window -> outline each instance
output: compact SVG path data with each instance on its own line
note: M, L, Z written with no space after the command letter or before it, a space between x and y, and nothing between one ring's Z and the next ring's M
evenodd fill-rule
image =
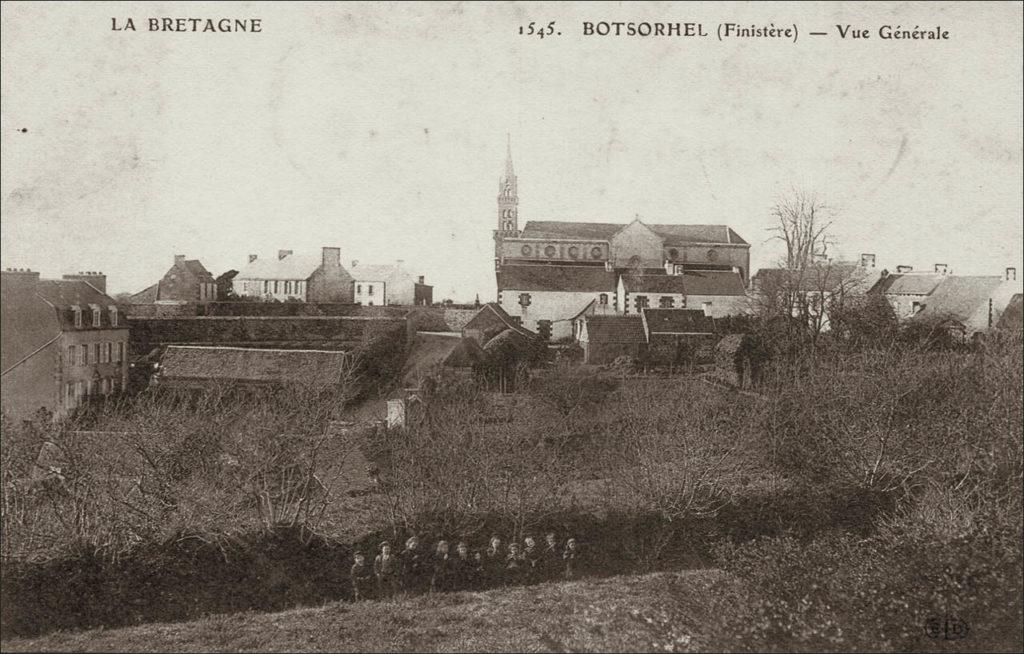
M706 301L702 303L703 312L706 316L710 316L712 308L712 301Z
M270 284L269 280L264 280L263 285L263 293L267 295L270 291Z
M278 280L274 280L273 285L273 292L274 294L278 294L280 292L279 287L280 289L280 284Z
M101 327L101 312L100 307L95 305L91 305L92 313L92 327Z
M68 345L67 348L66 365L69 366L75 365L77 356L77 348L73 345Z
M114 377L111 381L111 393L116 394L120 392L120 380Z
M607 306L608 304L608 294L603 293L599 295L598 303L602 306Z
M635 308L638 313L644 309L649 307L649 300L647 296L639 295L635 297L634 301L635 305Z
M659 300L659 308L674 308L674 298L670 296L662 296Z
M83 381L80 380L75 382L75 397L78 398L83 397L84 393L85 386Z
M65 406L69 408L74 406L76 397L75 388L75 383L68 381L65 386Z
M545 340L550 340L551 336L551 332L552 320L539 320L537 323L538 330L538 334Z
M374 295L374 287L371 283L367 288L367 294L371 296Z
M531 302L531 297L529 293L522 293L519 297L519 302L520 306L525 307L523 308L530 306Z
M118 310L116 306L109 306L108 309L110 317L110 322L112 327L118 327Z
M124 357L124 342L119 342L115 344L113 355L113 362L118 363L122 362Z
M356 287L356 293L358 294L362 294L362 288L361 284L357 284Z
M77 328L81 328L83 325L82 312L82 308L76 305L72 307L74 314L74 326Z
M79 354L78 361L79 365L88 365L88 345L79 345Z
M917 314L923 307L922 303L915 301L911 302L911 310L909 315L913 316Z
M112 357L113 343L108 342L103 344L103 348L104 362L109 363L112 361Z
M95 364L96 363L100 362L100 343L96 343L92 344L91 362Z

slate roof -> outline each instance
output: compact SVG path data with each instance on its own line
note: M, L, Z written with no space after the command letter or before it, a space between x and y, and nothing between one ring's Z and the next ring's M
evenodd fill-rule
M259 258L243 267L237 274L236 279L306 280L322 265L322 257L318 255L298 255L292 254L279 259L275 256L266 258Z
M64 329L72 329L74 325L73 306L80 306L83 311L82 329L89 329L93 326L90 305L100 306L100 328L127 329L128 325L124 312L119 315L119 324L115 327L110 323L109 307L118 305L113 299L86 282L81 280L40 280L34 287L35 294L56 309Z
M524 291L614 292L617 284L616 273L607 270L602 266L524 265L504 265L496 275L499 290Z
M999 320L995 326L999 329L1010 329L1021 330L1024 326L1024 295L1018 293L1013 296L1001 315Z
M528 221L524 227L521 237L528 238L560 238L590 240L608 240L627 224L621 223L575 222L561 221ZM734 230L724 225L656 224L644 224L665 240L665 245L679 245L687 243L717 243L748 244Z
M591 343L599 342L604 343L646 343L647 341L642 322L641 316L603 316L595 315L586 318L587 339Z
M623 275L623 281L626 291L633 293L670 293L690 295L729 296L744 296L746 291L740 273L729 271L687 271L678 275L668 275L662 272L648 275Z
M713 318L706 316L703 310L691 309L659 309L643 309L643 319L646 325L648 334L711 334L715 331Z
M490 324L494 324L503 325L506 329L510 329L526 337L532 338L538 335L516 323L516 321L498 304L493 302L488 302L463 326L463 333L468 329L481 329Z
M913 317L918 318L925 316L938 316L949 317L959 321L966 321L977 311L986 304L993 293L1004 282L1001 276L951 276L945 278L930 295L923 310Z
M260 383L293 383L324 386L340 382L347 356L342 351L263 349L230 347L172 346L167 347L160 364L160 383L180 381L233 382Z
M185 268L201 282L206 282L208 283L216 281L212 275L199 260L185 260L180 262Z
M762 268L751 278L762 285L771 284L782 285L790 279L800 282L800 290L804 292L835 291L845 284L849 290L851 286L857 286L856 281L862 280L861 288L851 289L866 292L874 285L873 279L881 273L877 269L865 268L856 262L833 261L825 264L817 264L802 271L779 268Z
M372 264L368 265L361 264L350 269L349 272L355 281L365 282L366 281L384 281L389 280L398 275L402 271L397 265L376 265Z
M884 294L929 295L942 281L945 276L938 274L891 274L880 281L877 291Z

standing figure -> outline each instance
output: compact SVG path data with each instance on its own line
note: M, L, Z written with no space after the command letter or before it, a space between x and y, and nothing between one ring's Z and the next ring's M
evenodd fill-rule
M526 583L534 583L537 579L540 572L539 566L541 558L541 552L532 536L525 536L524 543L523 557L525 561L526 572L524 576Z
M371 591L375 576L373 568L366 564L365 557L361 551L354 552L354 563L350 570L350 578L352 583L353 597L354 602L363 599L367 599L371 597Z
M501 548L502 544L501 538L496 534L491 537L488 548L484 551L482 557L483 578L485 585L497 585L501 583L504 577L503 572L505 563Z
M405 548L400 555L402 576L402 588L411 592L421 592L429 588L429 570L422 552L419 547L419 539L415 535L408 538L405 544Z
M513 542L509 544L505 562L506 584L517 584L522 582L526 572L527 562L518 542Z
M546 579L550 579L557 576L562 566L562 553L560 549L554 532L548 532L545 537L545 546L541 553L539 565L541 568L541 575Z
M432 574L430 582L430 592L441 592L451 590L451 574L452 570L451 561L449 554L449 543L445 540L440 540L437 544L434 556Z
M385 541L380 544L380 553L374 559L373 569L377 580L378 596L383 597L391 597L395 595L399 586L399 575L400 563L392 553L390 542Z
M566 579L572 579L576 577L578 573L578 563L579 551L577 542L575 538L569 538L566 543L566 548L563 554L563 560L565 567L565 571L564 575Z
M466 541L460 541L457 545L455 556L450 559L449 570L452 588L458 590L470 589L475 586L477 569L479 565L479 558L475 558L470 552Z

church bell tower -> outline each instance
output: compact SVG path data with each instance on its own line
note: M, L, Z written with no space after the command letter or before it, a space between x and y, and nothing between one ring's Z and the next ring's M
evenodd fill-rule
M498 212L497 228L494 232L495 246L495 258L496 270L500 265L501 251L501 240L506 237L516 237L521 233L518 229L518 205L517 178L514 171L511 153L510 134L507 145L507 154L504 175L499 178L499 184L497 200Z

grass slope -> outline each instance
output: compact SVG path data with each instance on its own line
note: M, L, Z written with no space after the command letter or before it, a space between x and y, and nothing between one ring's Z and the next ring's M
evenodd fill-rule
M474 593L465 592L356 603L336 602L321 607L270 614L246 613L209 617L189 623L151 624L119 629L49 634L38 638L3 640L4 651L263 651L353 652L370 651L648 651L653 648L685 651L716 649L727 644L702 631L704 624L713 624L712 612L721 610L723 600L736 597L739 582L719 570L694 570L681 572L593 579ZM666 622L664 608L671 603L673 614L687 617Z

